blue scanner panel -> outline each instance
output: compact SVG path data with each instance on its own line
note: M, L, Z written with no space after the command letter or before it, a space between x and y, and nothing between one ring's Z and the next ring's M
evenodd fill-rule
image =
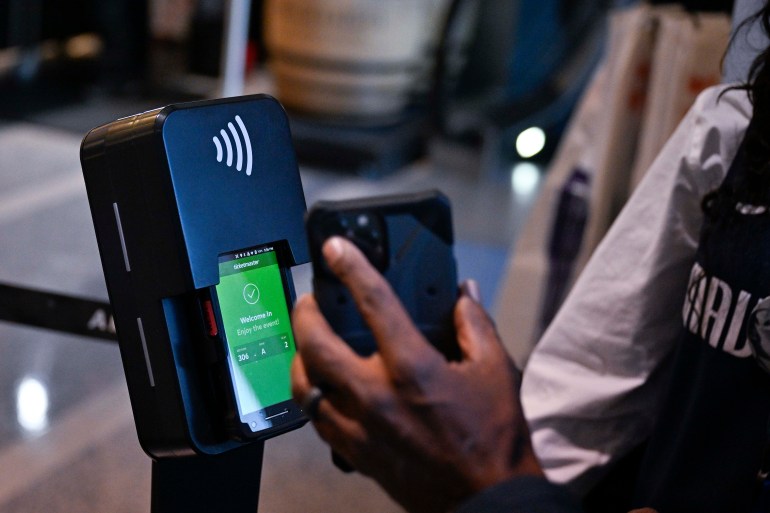
M195 288L211 286L218 282L217 258L219 254L253 245L255 233L259 233L259 241L270 242L280 240L303 241L304 231L302 216L286 214L305 211L305 202L286 117L280 105L270 97L255 101L219 104L217 108L194 108L170 111L163 125L163 139L169 164L170 173ZM306 262L308 258L306 244L291 244L294 263Z

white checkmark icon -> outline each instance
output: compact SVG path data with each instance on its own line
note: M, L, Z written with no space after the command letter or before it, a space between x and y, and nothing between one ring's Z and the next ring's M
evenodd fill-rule
M249 283L244 286L243 292L243 296L245 301L250 304L255 304L259 301L260 295L258 287L255 284Z

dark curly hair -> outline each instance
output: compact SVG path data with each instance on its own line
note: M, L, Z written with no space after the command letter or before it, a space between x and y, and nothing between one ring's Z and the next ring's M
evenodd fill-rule
M770 45L757 56L750 67L748 81L743 87L747 92L753 108L752 120L747 131L745 139L745 149L749 174L749 181L756 187L756 191L747 191L749 197L758 196L750 203L766 205L770 183ZM754 15L753 20L759 21L765 34L770 35L770 2L767 2L761 10Z
M752 62L745 83L726 88L721 94L731 90L745 90L752 105L752 117L747 128L743 142L736 157L744 160L747 172L739 174L702 198L702 209L706 218L701 234L702 243L711 237L714 230L719 226L728 227L739 220L741 215L737 206L741 204L765 208L765 213L756 215L770 215L770 44ZM698 301L705 302L705 295L698 293L709 267L708 255L704 254L699 274L691 281L686 294L686 299L690 304L692 315L699 315L703 310L703 305L697 305ZM736 38L755 23L759 23L765 34L770 35L770 0L768 0L762 9L742 22L733 33L730 44L734 44ZM733 244L725 240L722 244Z
M742 151L748 171L744 177L707 195L703 200L703 208L706 215L713 219L717 217L730 217L736 213L736 203L770 207L770 46L767 46L753 61L749 69L747 80L744 84L737 85L728 89L745 90L752 105L752 118L746 132ZM757 22L765 33L770 36L770 2L766 2L763 8L740 24L732 37L731 45L739 34Z

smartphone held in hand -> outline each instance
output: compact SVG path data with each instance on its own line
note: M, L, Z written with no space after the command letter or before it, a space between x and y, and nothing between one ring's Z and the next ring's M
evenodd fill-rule
M364 254L372 265L384 276L423 335L449 359L458 359L459 355L454 332L453 311L457 296L457 274L453 248L453 235L450 204L446 196L436 190L417 193L338 201L320 201L308 211L306 222L314 273L313 282L314 295L322 312L334 330L360 355L367 356L376 350L376 343L371 332L362 319L348 290L332 273L324 261L321 252L322 244L332 236L342 236L352 241Z

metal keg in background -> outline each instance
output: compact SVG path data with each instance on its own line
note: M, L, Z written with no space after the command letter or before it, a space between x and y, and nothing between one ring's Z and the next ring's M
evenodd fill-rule
M311 115L340 118L360 123L381 123L396 118L417 92L425 93L429 88L429 79L440 35L443 30L451 0L266 0L266 40L278 98L288 109Z

